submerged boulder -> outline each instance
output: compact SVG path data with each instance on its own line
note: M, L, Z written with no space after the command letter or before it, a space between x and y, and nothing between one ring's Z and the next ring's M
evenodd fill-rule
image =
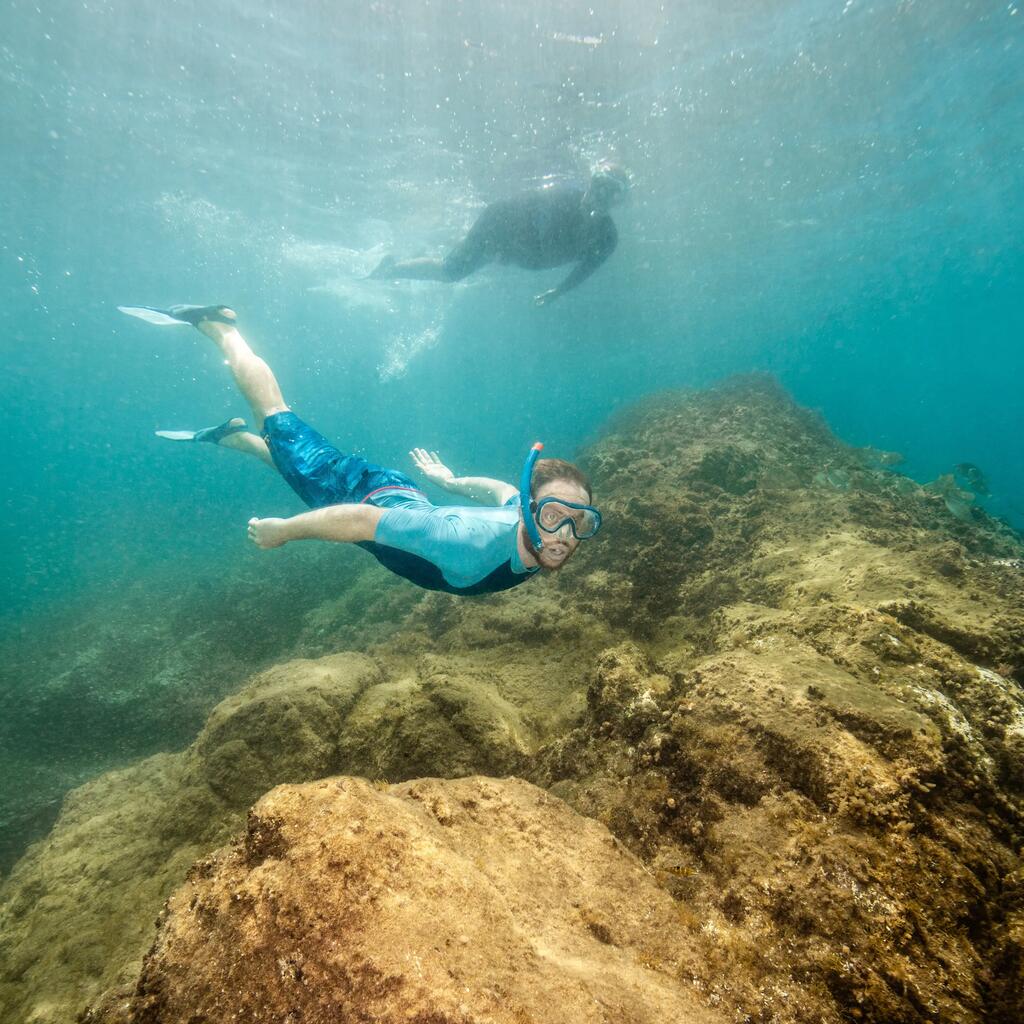
M686 943L675 902L605 828L523 781L473 777L454 781L424 780L387 788L349 777L274 789L255 805L239 841L199 862L168 904L133 994L112 997L86 1017L92 1022L226 1023L241 1020L327 1022L363 1020L511 1024L550 1022L644 1024L707 1024L726 1019L704 1007L689 983L692 950Z
M284 782L302 782L349 770L376 780L508 771L520 765L540 740L529 722L530 701L513 706L499 691L515 692L517 683L505 681L498 666L483 681L455 659L431 657L397 667L354 652L289 662L261 674L216 707L193 745L178 754L158 754L126 769L102 776L69 794L55 829L19 862L0 890L0 1019L24 1019L46 1024L73 1020L87 998L133 977L150 938L152 917L192 864L239 828L248 807L265 791Z
M380 680L380 669L370 658L346 653L317 661L301 661L278 666L217 707L195 743L182 753L156 755L120 771L108 773L69 794L54 830L16 865L0 892L0 1019L44 1023L73 1020L89 993L130 979L150 939L153 914L195 860L237 830L249 804L272 784L330 772L338 723L359 692Z

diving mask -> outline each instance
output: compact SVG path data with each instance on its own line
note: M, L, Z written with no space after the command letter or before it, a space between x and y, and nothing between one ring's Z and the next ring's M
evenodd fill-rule
M568 524L573 535L578 540L591 539L598 531L601 524L601 514L592 506L565 501L552 495L531 503L531 510L536 521L542 530L551 534L557 533Z

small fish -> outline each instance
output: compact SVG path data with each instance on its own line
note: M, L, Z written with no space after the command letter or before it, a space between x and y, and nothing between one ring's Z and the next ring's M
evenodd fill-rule
M897 452L880 450L869 446L858 449L867 464L878 467L889 467L898 465L904 462L904 456Z
M825 478L828 484L834 488L841 491L845 491L849 489L851 483L850 474L844 469L840 467L828 467L825 471Z

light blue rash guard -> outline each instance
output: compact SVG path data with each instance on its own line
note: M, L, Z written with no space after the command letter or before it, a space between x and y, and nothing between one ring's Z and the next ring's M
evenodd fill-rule
M262 431L275 465L296 494L311 508L367 502L383 510L373 542L360 542L384 567L422 587L467 596L503 591L527 581L537 572L522 565L516 544L521 502L516 494L502 507L436 507L406 474L367 462L363 457L339 452L329 441L289 410L267 416Z
M528 580L538 569L527 569L519 555L517 537L520 518L520 500L518 494L501 507L435 506L419 492L402 491L387 501L371 501L384 509L372 544L362 544L385 566L422 586L461 594L488 593L510 588Z

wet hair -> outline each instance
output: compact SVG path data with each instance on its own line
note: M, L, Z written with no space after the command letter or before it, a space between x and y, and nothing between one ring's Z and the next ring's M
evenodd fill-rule
M531 496L535 497L538 490L545 485L557 481L565 481L578 485L586 492L588 502L593 500L591 484L585 474L573 464L561 459L553 458L544 458L537 461L534 468L531 486Z

